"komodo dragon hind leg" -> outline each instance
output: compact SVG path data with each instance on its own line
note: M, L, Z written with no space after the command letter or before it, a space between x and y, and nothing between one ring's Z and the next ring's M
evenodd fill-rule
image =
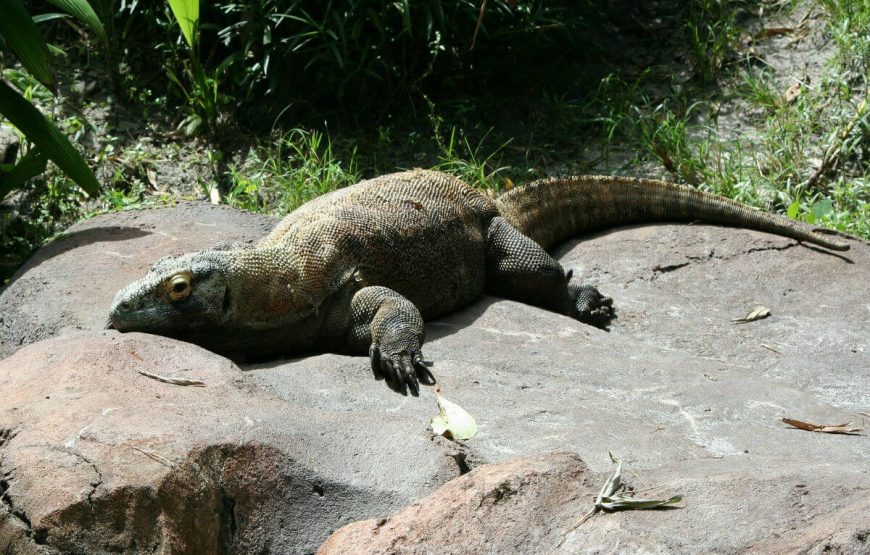
M604 328L615 315L611 299L602 295L592 285L581 285L569 283L572 273L568 272L539 245L519 231L502 217L495 217L487 230L486 272L486 290L493 294L542 307L570 316L582 322Z
M423 320L418 309L408 300L393 290L378 286L368 286L355 293L351 301L351 325L347 344L363 349L367 346L375 379L384 380L390 388L405 395L409 390L414 397L419 395L419 381L429 386L435 383L435 378L424 363L421 349L424 337Z

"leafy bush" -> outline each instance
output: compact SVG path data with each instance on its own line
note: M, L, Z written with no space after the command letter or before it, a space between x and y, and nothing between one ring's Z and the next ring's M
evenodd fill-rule
M482 3L477 0L351 0L343 2L324 2L320 0L250 0L243 2L220 0L200 5L199 50L204 66L221 69L221 92L272 117L290 104L305 112L338 105L348 114L359 114L372 107L390 109L391 99L403 104L430 91L432 82L445 89L460 86L512 87L523 82L529 72L539 71L542 62L552 66L569 54L582 56L590 46L583 40L592 1L494 0ZM177 29L173 31L168 9L163 2L116 3L117 28L125 28L122 38L132 75L153 80L165 79L161 72L164 67L179 69L186 62ZM140 55L149 49L162 59L160 63ZM138 23L133 26L119 24L132 18Z
M100 187L90 168L66 138L31 102L0 78L0 113L33 144L16 164L17 147L0 154L0 201L10 192L44 171L48 160L54 161L62 171L89 193L96 193ZM10 49L14 51L21 64L40 82L48 87L54 87L54 77L50 67L48 49L37 27L19 0L0 0L0 37ZM86 0L53 0L53 2L90 26L99 36L105 36L101 24Z

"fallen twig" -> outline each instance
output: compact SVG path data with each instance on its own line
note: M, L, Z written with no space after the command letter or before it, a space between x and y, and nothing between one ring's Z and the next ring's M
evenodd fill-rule
M175 463L153 452L138 447L127 443L128 444L123 444L143 454L156 461L169 467L175 467Z
M205 387L205 382L186 378L166 377L151 373L142 370L138 370L138 373L150 378L166 383L183 386L190 386Z

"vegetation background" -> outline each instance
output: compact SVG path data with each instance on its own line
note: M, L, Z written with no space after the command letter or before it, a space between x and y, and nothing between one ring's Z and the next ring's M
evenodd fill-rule
M762 208L864 237L870 237L870 123L867 100L870 65L870 3L866 0L663 0L598 2L591 0L284 0L143 2L138 0L0 0L0 13L26 8L47 44L46 55L55 76L48 82L26 64L9 29L0 25L0 82L46 115L79 152L98 180L97 189L46 161L39 137L11 124L21 118L20 104L0 103L0 283L8 279L36 248L75 220L105 211L171 203L181 199L206 199L252 210L284 214L311 197L370 176L409 167L431 167L451 172L493 193L544 175L593 172L647 175L687 183ZM92 19L81 14L82 3L92 9Z

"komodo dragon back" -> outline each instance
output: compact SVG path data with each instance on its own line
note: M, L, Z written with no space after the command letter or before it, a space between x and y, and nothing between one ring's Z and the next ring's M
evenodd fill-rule
M649 222L700 221L770 232L836 250L848 250L849 244L818 234L814 228L687 187L646 179L592 176L545 179L508 192L495 201L456 178L439 172L415 170L376 178L314 199L289 215L255 247L232 245L160 259L144 277L118 291L111 308L111 326L118 330L150 332L186 340L218 352L255 358L325 351L368 355L374 376L403 394L419 394L419 383L431 384L435 381L423 358L424 320L467 306L485 292L538 306L605 329L615 315L612 301L591 285L578 283L544 250L567 238L618 225Z

